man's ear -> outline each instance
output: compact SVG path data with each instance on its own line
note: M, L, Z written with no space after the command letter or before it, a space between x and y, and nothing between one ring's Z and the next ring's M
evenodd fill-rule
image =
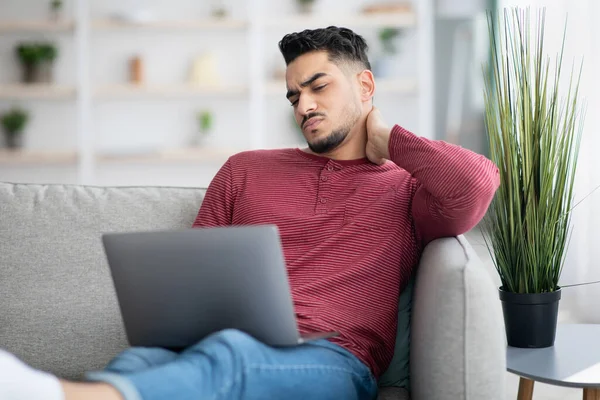
M374 77L372 71L368 70L364 70L358 75L358 79L360 87L360 93L362 102L368 101L372 99L375 93L375 87L376 89Z

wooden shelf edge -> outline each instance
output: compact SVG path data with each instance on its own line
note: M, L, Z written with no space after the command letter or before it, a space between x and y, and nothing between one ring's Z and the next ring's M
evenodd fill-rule
M64 99L71 99L75 97L77 93L76 88L73 86L49 84L0 84L0 99L53 99L57 100Z
M157 164L176 163L192 163L225 162L230 156L245 150L241 149L233 149L201 147L197 148L177 148L126 154L96 153L95 160L98 164L118 164L153 163ZM75 165L79 159L77 151L52 150L40 150L20 149L12 150L0 147L0 166L54 165Z
M63 20L55 21L35 20L9 21L0 21L0 33L23 32L69 32L74 30L75 26L75 20Z
M189 84L177 85L144 85L125 84L121 85L105 85L99 86L94 89L94 97L99 99L116 98L124 98L144 96L182 97L191 96L214 95L243 95L248 92L247 88L243 86L197 86Z
M48 150L35 150L21 149L13 150L2 148L0 148L0 166L8 165L15 166L40 165L75 165L78 160L78 154L76 151Z
M363 27L381 27L385 26L406 27L412 27L416 25L417 21L415 12L411 11L404 12L382 13L361 13L354 15L344 15L334 18L309 15L305 16L290 16L272 19L265 24L270 28L283 28L299 26L307 27L335 25L340 26Z
M238 19L225 19L209 18L193 20L174 20L152 21L143 22L125 21L114 19L106 18L93 20L91 25L94 30L103 31L130 29L172 30L198 30L229 29L236 30L245 28L249 25L247 21Z
M142 163L146 164L151 163L159 164L172 163L196 163L219 162L224 162L231 156L244 150L238 149L228 149L220 148L200 147L198 148L178 148L168 149L152 152L144 152L128 154L97 154L96 161L100 164L129 164Z

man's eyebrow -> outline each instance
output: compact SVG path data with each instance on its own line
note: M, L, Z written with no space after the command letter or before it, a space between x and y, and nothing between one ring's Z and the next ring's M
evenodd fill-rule
M324 76L326 76L329 74L322 72L318 72L313 75L305 81L300 84L301 87L305 87L309 85L315 81L316 80ZM298 90L288 90L286 96L287 99L298 94Z

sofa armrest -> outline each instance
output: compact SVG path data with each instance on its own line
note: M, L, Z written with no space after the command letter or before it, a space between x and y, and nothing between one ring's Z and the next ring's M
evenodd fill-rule
M410 360L412 400L476 399L505 400L506 343L503 318L497 289L491 277L465 238L460 236L436 240L427 245L423 253L417 272L413 298L413 308L411 326L411 356Z

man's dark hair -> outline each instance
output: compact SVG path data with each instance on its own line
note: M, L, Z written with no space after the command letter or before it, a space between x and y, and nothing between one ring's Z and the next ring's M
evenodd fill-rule
M326 51L328 55L329 60L337 64L345 62L358 63L366 69L372 69L367 56L368 46L363 37L346 28L333 26L329 27L303 31L298 33L292 33L285 35L279 43L279 48L284 58L287 66L302 54L314 51Z

